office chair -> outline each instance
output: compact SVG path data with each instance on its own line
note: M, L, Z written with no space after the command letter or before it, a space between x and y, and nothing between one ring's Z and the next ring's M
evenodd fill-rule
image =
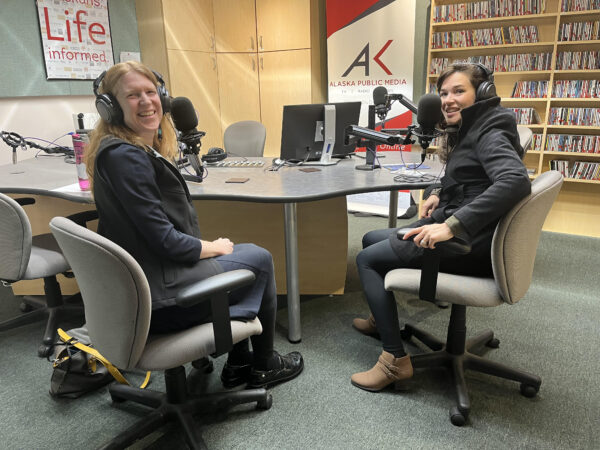
M537 245L544 221L560 189L563 177L556 170L543 173L533 181L531 194L516 205L497 225L492 242L492 252L493 278L484 278L443 273L436 273L441 252L450 252L455 254L468 253L471 247L454 239L443 243L438 243L435 250L425 250L423 269L396 269L388 272L385 278L385 290L418 293L421 299L432 301L439 299L452 304L446 343L408 323L401 331L403 340L407 340L414 336L434 352L410 356L414 368L448 367L453 375L458 404L450 409L450 420L454 425L461 426L466 422L470 411L470 404L465 377L465 368L520 382L520 392L527 397L536 396L541 384L541 377L475 355L470 352L485 345L497 349L499 341L490 329L475 337L466 340L466 306L490 307L516 303L525 295L531 282ZM398 231L398 236L403 236L407 230Z
M213 408L257 401L258 409L270 409L273 397L264 389L255 389L208 394L197 396L189 392L183 364L200 360L211 354L217 356L229 351L234 344L248 337L263 332L258 318L247 322L230 320L227 297L228 292L253 282L254 274L247 270L238 270L219 274L194 284L180 292L175 302L181 306L188 306L210 299L214 321L177 332L155 335L149 335L152 302L148 282L139 264L123 249L109 240L62 217L54 217L50 223L50 228L70 264L79 284L85 307L86 323L90 339L96 349L119 369L165 370L166 393L117 384L109 385L111 399L116 403L131 399L155 410L116 437L103 448L124 448L170 421L179 422L190 448L206 448L192 415L206 408Z
M229 156L254 157L262 157L266 138L266 130L263 124L256 121L249 120L236 122L227 127L224 134L224 144L225 150Z
M56 275L67 272L70 268L55 240L50 233L33 236L29 220L22 206L35 203L35 199L31 198L14 199L0 193L0 263L0 279L5 287L12 283L23 280L43 279L45 296L24 296L20 307L24 314L0 323L0 332L11 329L40 320L47 316L47 324L42 342L38 348L38 356L44 357L50 354L57 339L56 330L59 323L73 313L82 314L83 310L81 305L65 303ZM78 220L87 217L86 212L76 216ZM78 299L77 295L69 300Z
M517 129L519 136L520 143L522 147L525 155L525 153L530 150L533 142L533 134L530 128L524 125L517 125Z

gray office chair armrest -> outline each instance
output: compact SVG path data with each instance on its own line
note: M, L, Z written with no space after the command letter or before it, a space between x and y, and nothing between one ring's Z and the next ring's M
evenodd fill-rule
M179 291L175 301L177 305L184 307L189 307L220 293L226 293L252 283L255 279L254 273L249 270L243 269L221 273L195 283Z
M439 253L440 256L457 256L467 254L471 252L471 244L464 240L454 237L447 241L439 242L435 244L436 248L430 251ZM397 231L397 235L398 239L403 239L404 235L409 232L413 228L402 228Z
M183 307L189 307L205 300L210 299L211 303L211 309L215 342L215 351L212 355L216 357L230 351L233 346L230 317L229 312L229 305L227 301L227 293L231 291L250 284L255 280L254 272L244 269L221 273L193 284L181 290L178 294L175 300L176 304Z
M455 237L447 241L435 243L436 249L425 249L423 255L423 260L421 270L421 275L419 291L419 298L423 300L434 302L436 301L437 280L438 278L440 258L443 256L455 256L467 254L471 252L471 245L467 242L461 239ZM403 238L405 234L409 232L412 228L402 228L397 231L397 235L399 239Z
M94 220L98 219L98 212L95 210L87 210L89 211L84 211L67 216L67 218L79 225L87 228L87 223Z

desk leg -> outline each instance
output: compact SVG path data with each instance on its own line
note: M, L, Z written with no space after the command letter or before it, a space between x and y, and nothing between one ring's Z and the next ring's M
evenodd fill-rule
M288 319L289 324L288 335L288 340L293 343L298 343L301 339L300 306L299 284L298 275L299 271L298 264L298 242L297 219L297 207L296 203L284 203L284 218L286 271Z
M388 224L388 228L396 228L397 224L398 200L398 192L399 191L395 190L390 191L389 210Z

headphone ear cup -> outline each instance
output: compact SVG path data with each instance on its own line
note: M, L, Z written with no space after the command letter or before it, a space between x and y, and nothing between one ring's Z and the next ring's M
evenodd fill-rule
M96 108L101 118L111 125L119 124L123 123L123 112L120 106L117 101L112 95L108 94L101 94L96 97L96 103L95 101Z
M163 112L163 114L168 113L171 111L171 100L168 92L164 85L160 85L157 89L159 96Z
M476 91L476 101L485 100L489 99L496 96L496 90L495 86L493 82L483 81L478 87Z

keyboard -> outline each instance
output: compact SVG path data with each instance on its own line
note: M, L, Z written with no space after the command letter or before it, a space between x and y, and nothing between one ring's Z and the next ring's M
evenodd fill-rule
M210 164L209 167L216 167L233 168L237 167L242 168L259 168L264 166L264 161L256 160L250 160L246 161L240 160L225 160L212 164Z

